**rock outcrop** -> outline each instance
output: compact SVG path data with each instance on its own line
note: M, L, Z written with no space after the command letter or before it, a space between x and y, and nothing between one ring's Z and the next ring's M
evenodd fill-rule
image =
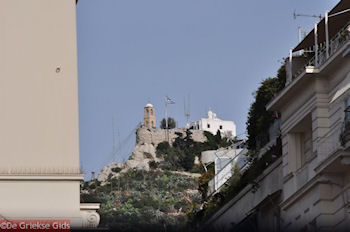
M98 177L98 181L105 181L109 178L107 177L115 178L113 177L118 177L120 172L126 171L127 169L125 163L119 163L115 162L106 166L99 172ZM115 168L121 169L120 170L119 172L114 171L116 170Z
M106 181L109 177L113 178L119 176L119 173L125 172L129 169L134 169L150 171L149 161L161 162L162 160L156 157L156 149L159 143L167 141L166 134L166 130L160 129L153 129L139 128L136 133L136 145L133 150L131 155L128 160L124 163L112 163L102 169L98 175L98 181ZM203 131L197 130L191 130L192 134L192 139L198 142L202 142L206 141L206 137L204 136ZM169 131L169 138L170 144L178 137L178 133L185 135L185 131L182 129L173 129ZM119 168L117 173L115 168ZM197 160L198 163L198 157Z
M143 143L138 143L133 150L132 154L126 162L126 166L129 168L143 169L144 170L149 171L149 162L152 161L158 162L162 160L156 157L156 149L154 145L153 144Z

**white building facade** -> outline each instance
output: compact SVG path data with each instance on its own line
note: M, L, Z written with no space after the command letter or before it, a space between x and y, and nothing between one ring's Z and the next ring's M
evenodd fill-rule
M284 88L265 108L270 111L277 111L281 113L280 121L282 156L267 168L263 172L255 181L259 183L259 187L254 193L249 185L239 193L227 204L218 211L204 226L213 225L218 228L225 228L230 231L321 231L338 232L349 231L350 225L350 108L350 17L348 10L350 6L350 1L342 0L333 9L326 13L326 19L321 20L315 27L293 51L287 64L287 82ZM312 51L315 56L300 55L300 50ZM330 30L324 35L325 27ZM331 16L328 21L327 15Z
M208 112L208 118L201 118L200 120L192 122L188 127L189 127L189 129L197 130L201 130L208 131L215 135L217 133L218 129L223 137L224 136L228 138L232 138L236 137L236 126L234 122L232 121L227 121L217 118L216 114L210 110Z

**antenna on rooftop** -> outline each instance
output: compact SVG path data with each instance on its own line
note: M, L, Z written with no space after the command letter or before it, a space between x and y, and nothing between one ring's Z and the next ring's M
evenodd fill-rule
M299 14L295 12L297 11L295 9L293 14L294 20L298 17L308 17L319 18L320 20L324 17L320 14L320 15L302 14Z
M185 97L184 102L184 112L186 119L186 126L189 125L190 113L190 95L188 94L187 98L187 102Z

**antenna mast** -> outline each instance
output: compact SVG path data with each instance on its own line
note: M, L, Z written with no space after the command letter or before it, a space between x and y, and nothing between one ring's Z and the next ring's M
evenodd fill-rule
M296 10L294 10L293 17L295 21L297 17L306 17L319 18L319 20L322 20L323 16L322 15L318 15L304 14L300 14L296 13ZM301 41L303 36L304 38L305 36L306 35L302 36L303 31L305 33L299 25L298 28L298 40L300 44ZM299 51L300 56L301 55L301 51Z
M120 136L120 132L118 129L118 151L121 157L121 149L122 149L121 145Z
M189 125L190 113L190 95L188 94L187 98L187 102L185 97L184 104L184 112L186 119L186 127L190 126Z
M115 140L115 136L114 121L114 116L112 116L112 141L113 139L112 144L112 152L113 160L115 163L116 159L116 155L117 151L116 153Z
M298 14L297 15L296 10L294 10L293 16L295 20L296 18L301 16L302 17L308 17L319 18L320 20L324 17L321 15L317 15L303 14Z

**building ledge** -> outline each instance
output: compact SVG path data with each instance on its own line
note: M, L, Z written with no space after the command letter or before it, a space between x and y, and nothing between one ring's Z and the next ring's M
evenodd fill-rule
M278 111L283 103L281 102L290 99L294 99L289 96L290 95L291 95L293 91L294 90L303 84L310 78L307 77L310 77L319 72L318 71L318 70L311 66L307 66L309 67L303 71L305 72L303 72L283 89L266 105L266 109L269 111Z
M66 174L44 174L42 175L38 174L34 175L16 174L0 174L0 181L5 181L9 180L14 181L31 181L29 180L36 181L48 181L46 180L53 181L83 181L84 179L84 174L70 174L72 175Z
M80 203L80 210L97 210L99 209L101 204L99 203Z

